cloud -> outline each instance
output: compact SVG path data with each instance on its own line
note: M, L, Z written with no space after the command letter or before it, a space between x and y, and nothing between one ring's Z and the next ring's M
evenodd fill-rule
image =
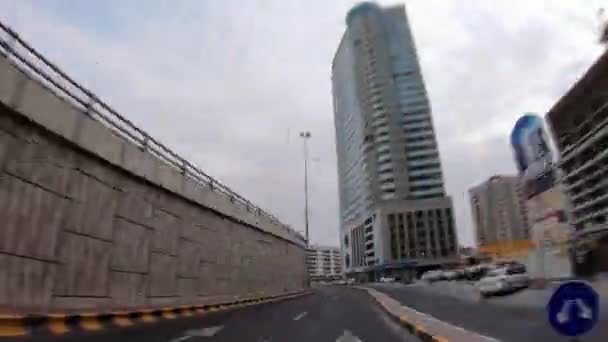
M0 2L0 19L10 24L29 42L137 124L208 172L297 229L303 230L303 182L302 147L299 131L311 130L310 151L315 160L310 163L311 235L314 242L338 245L338 215L337 178L330 76L330 64L344 29L344 16L355 1L310 2L262 1L148 1L144 7L137 1L76 2L67 0ZM447 186L455 201L460 239L467 245L473 241L468 199L463 196L469 186L493 174L515 172L507 136L519 113L531 111L543 114L602 51L594 42L596 2L514 1L509 2L422 0L407 1L408 15L411 21L432 105Z

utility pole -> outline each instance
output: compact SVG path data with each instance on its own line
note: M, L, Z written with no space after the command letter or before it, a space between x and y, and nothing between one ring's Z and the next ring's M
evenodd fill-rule
M307 142L311 135L309 131L303 131L305 132L300 132L300 136L303 140L304 150L304 184L305 206L304 210L305 222L305 230L306 246L309 247L309 230L308 195L308 165L307 167L308 161L308 149Z

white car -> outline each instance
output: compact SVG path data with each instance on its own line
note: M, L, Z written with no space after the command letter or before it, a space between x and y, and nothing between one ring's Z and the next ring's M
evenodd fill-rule
M460 275L461 274L457 271L453 270L448 270L450 271L444 271L442 274L442 278L449 281L458 279Z
M440 270L431 270L433 271L428 271L423 274L421 278L423 280L430 282L438 281L443 279L443 272Z
M395 278L385 277L381 277L380 280L380 282L384 283L388 283L396 281L395 280Z
M482 297L486 297L492 295L516 290L527 287L529 284L530 279L527 273L515 272L510 272L508 268L498 268L491 271L483 278L477 282L476 286Z

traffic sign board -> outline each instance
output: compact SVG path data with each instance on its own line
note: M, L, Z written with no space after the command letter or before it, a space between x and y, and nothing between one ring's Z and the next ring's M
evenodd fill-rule
M547 310L550 324L562 335L571 336L576 336L584 334L591 330L598 320L599 310L599 299L598 295L592 287L581 281L570 281L563 284L554 292L547 305Z

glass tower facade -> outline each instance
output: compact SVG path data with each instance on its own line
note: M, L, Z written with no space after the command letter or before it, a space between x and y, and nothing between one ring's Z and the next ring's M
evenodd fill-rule
M350 10L346 19L347 27L335 55L332 67L332 82L337 154L342 244L346 269L358 266L371 266L385 263L391 259L401 259L399 251L396 258L391 258L390 235L381 216L388 215L388 211L414 209L420 204L427 209L434 207L448 210L451 222L451 201L445 194L439 154L435 137L430 107L413 39L404 6L382 8L372 3L362 3Z

